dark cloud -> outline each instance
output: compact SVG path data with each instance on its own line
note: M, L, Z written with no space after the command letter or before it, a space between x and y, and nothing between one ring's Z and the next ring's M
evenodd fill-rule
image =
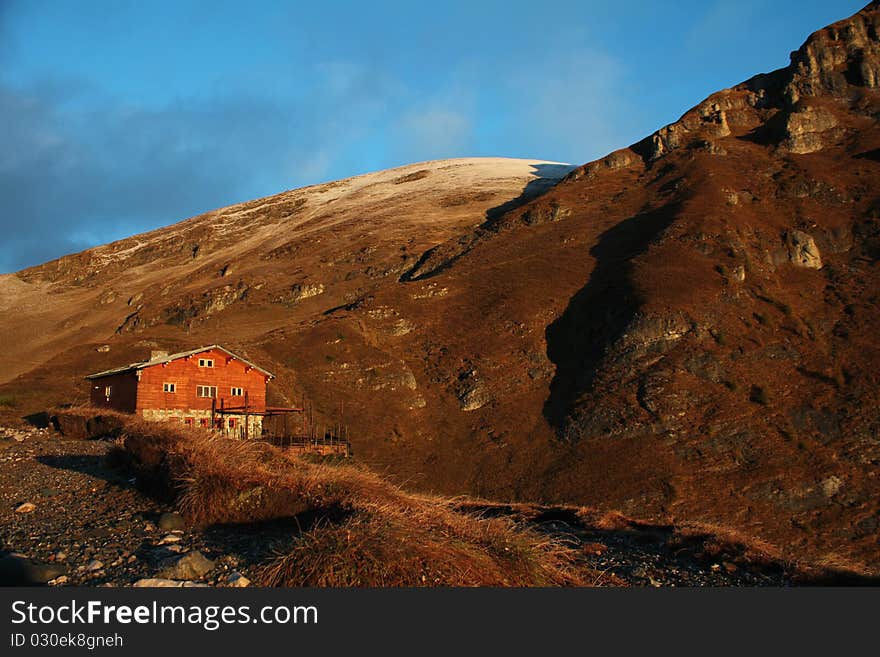
M339 113L331 110L340 92L318 95L311 104L278 102L263 98L241 96L182 101L160 108L129 106L100 98L90 90L56 82L24 90L0 83L0 122L7 136L0 154L0 198L4 199L0 226L6 239L0 252L0 271L12 271L113 239L174 222L200 212L312 182L323 172L327 149L347 134L345 128L326 135L329 125L338 126ZM317 153L324 153L319 162L313 161ZM360 112L366 121L370 112Z

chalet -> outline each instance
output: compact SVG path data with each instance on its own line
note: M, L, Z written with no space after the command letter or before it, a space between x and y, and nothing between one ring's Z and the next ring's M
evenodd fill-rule
M149 420L176 420L186 425L221 430L225 433L245 437L260 437L262 430L262 419L266 412L266 389L272 374L219 345L212 345L170 355L163 351L153 351L149 360L85 376L90 383L90 401L93 406L139 415Z

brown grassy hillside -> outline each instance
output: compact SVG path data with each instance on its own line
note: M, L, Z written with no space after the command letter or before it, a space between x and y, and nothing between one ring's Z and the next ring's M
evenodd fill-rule
M875 1L857 15L813 34L787 67L718 93L641 142L573 171L562 183L525 205L515 200L528 177L499 188L490 175L468 179L440 175L450 163L418 165L359 187L358 178L245 204L3 278L0 284L7 412L19 415L77 396L78 376L143 356L154 345L175 349L219 342L278 373L274 395L280 400L309 396L326 416L344 404L356 454L379 471L423 490L594 505L657 518L720 523L785 546L790 555L860 563L880 573L880 487L875 476L880 452L878 317L880 117L880 9Z

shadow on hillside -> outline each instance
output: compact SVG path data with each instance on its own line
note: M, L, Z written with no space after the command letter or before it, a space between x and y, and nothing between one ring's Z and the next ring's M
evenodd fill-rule
M550 386L550 394L544 405L544 415L562 438L569 438L566 428L577 399L591 388L601 359L609 347L619 338L635 316L640 304L630 282L633 258L645 252L650 244L671 224L679 209L677 202L657 209L643 212L619 223L602 234L590 253L596 260L596 266L586 285L573 296L563 314L548 326L545 332L548 358L556 365L556 372Z
M870 160L876 162L880 162L880 148L874 149L857 154L853 156L856 159L865 159Z
M517 197L487 210L485 214L485 220L481 227L488 228L503 215L522 206L546 192L553 187L570 172L577 167L565 164L532 164L534 179L529 181Z
M531 164L535 178L528 182L517 197L489 209L485 212L484 221L471 232L437 245L424 252L413 266L400 277L399 282L408 282L428 279L446 270L460 258L469 252L477 242L496 230L499 220L508 213L521 207L547 192L576 167L570 164Z

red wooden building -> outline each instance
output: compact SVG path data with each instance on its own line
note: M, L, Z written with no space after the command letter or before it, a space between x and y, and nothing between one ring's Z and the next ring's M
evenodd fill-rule
M91 382L90 399L92 406L140 415L149 420L176 420L187 425L218 429L225 433L245 437L260 437L262 430L262 419L266 411L266 389L272 374L217 344L179 353L153 352L149 360L89 375L85 378Z

